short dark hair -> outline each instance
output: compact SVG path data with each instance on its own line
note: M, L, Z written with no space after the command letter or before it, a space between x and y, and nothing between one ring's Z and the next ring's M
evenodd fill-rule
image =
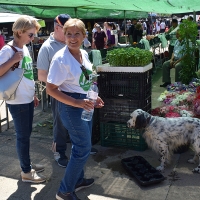
M172 19L172 23L178 23L178 20L176 19Z
M191 16L189 16L188 19L189 20L193 21L193 17Z

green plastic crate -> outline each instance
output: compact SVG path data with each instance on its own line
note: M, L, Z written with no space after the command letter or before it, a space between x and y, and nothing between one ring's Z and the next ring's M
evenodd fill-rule
M132 129L127 127L127 124L114 122L100 122L100 127L101 141L101 145L104 146L116 146L123 147L139 151L143 151L147 149L147 145L143 137L142 136L144 130L138 130Z

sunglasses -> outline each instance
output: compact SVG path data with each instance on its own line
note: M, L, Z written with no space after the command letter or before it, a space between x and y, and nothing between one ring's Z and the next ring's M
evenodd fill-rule
M31 38L36 34L31 33L27 36L29 36L29 38Z
M85 67L83 65L80 67L86 79L89 80L89 76Z

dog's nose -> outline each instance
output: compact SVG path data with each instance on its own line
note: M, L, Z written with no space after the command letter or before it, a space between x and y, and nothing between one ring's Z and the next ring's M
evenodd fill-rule
M130 122L127 122L127 125L130 129Z

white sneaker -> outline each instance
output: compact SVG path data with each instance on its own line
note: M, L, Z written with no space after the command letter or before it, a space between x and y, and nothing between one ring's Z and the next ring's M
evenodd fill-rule
M61 157L60 156L59 152L54 152L54 157L55 161L59 161L57 160Z
M22 181L25 182L37 183L41 183L46 181L46 178L40 175L38 175L34 169L30 169L32 170L28 173L24 173L23 170L21 173Z

